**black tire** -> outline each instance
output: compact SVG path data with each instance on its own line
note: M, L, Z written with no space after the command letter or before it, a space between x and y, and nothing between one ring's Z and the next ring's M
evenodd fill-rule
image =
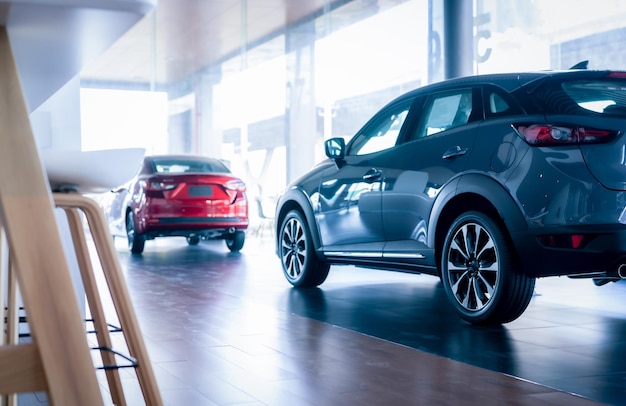
M330 266L327 262L320 260L316 254L309 229L306 222L299 211L293 210L288 213L282 222L279 235L280 241L280 258L284 275L290 284L296 287L314 287L322 284L326 279L328 275Z
M195 235L193 236L187 236L186 239L188 245L193 246L198 245L200 241L200 237Z
M132 211L128 211L126 218L126 230L128 242L128 246L132 254L140 254L143 252L145 244L145 238L142 234L137 234L134 223L134 217Z
M461 215L453 222L446 236L443 248L441 262L442 279L447 296L463 318L473 324L501 324L515 320L525 311L532 297L536 279L526 276L521 270L515 258L513 249L500 228L491 218L481 212L471 211Z
M243 248L245 241L245 232L241 231L236 231L233 235L226 238L225 239L226 244L228 248L231 252L239 252Z

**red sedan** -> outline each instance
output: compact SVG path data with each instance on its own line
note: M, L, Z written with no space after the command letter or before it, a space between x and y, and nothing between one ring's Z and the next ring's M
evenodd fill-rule
M245 239L245 231L248 226L248 205L245 182L233 175L224 163L217 159L199 156L183 155L159 155L145 157L141 169L135 178L127 185L115 191L116 195L109 209L109 214L114 234L122 234L114 230L125 230L130 251L134 254L142 254L146 241L158 237L185 236L189 245L197 245L201 240L216 239L224 239L230 251L237 252L242 249Z

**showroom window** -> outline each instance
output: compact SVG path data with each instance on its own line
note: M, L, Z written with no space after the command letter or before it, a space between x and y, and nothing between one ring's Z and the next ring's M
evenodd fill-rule
M90 149L135 146L144 146L151 152L193 153L214 156L230 163L231 169L246 180L252 192L275 196L287 183L324 158L323 141L332 137L342 137L348 142L375 112L402 93L443 78L443 0L358 0L335 2L328 0L316 15L287 26L258 41L246 42L247 27L242 27L240 51L174 83L83 82L85 91L82 143ZM491 73L568 68L588 59L590 69L618 69L626 66L626 53L621 45L626 42L626 2L611 0L602 8L593 0L514 1L473 0L473 73ZM118 91L119 102L97 107L91 93L101 89ZM425 133L432 134L454 124L434 115ZM146 55L148 76L156 77L163 68L157 58ZM502 112L508 101L495 98L484 106L488 114ZM128 103L134 96L145 97L144 102L130 103L134 108L143 107L136 115L124 115L131 110L114 108ZM140 52L150 53L157 49L156 32ZM158 19L153 16L143 25L150 31ZM566 18L558 18L564 9L576 9ZM242 18L250 2L242 2ZM141 116L141 124L131 122ZM106 100L98 94L98 102Z

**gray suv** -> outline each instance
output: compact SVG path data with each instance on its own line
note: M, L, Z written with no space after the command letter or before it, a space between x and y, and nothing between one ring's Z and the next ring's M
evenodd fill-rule
M626 278L626 71L575 70L485 75L453 79L419 88L392 101L375 115L346 143L342 137L325 141L327 159L289 185L278 201L276 215L276 249L286 278L294 287L312 287L324 283L332 264L431 274L440 278L449 299L464 319L475 324L507 323L521 316L532 298L536 278L561 275L592 278L597 285Z

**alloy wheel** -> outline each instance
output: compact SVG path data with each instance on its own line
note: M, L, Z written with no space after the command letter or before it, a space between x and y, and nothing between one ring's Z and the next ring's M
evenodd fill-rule
M281 257L286 274L289 279L295 280L299 278L303 270L305 263L307 254L306 239L305 232L302 225L296 217L291 217L285 224L282 231L281 242Z
M498 250L491 234L480 224L473 222L468 222L459 227L454 233L447 254L447 276L452 294L458 303L468 311L479 311L489 304L495 293L500 277L500 266Z

